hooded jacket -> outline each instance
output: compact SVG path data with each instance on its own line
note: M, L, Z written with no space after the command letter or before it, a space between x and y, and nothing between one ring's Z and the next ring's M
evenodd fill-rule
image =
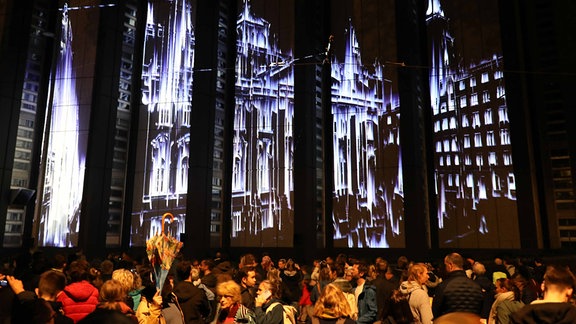
M71 283L65 287L62 293L58 296L57 301L62 303L62 308L66 316L69 317L76 323L85 317L97 308L98 302L99 290L87 281L83 280L83 281Z
M210 313L210 307L205 291L197 287L192 282L186 281L182 281L175 286L173 293L177 298L178 303L184 315L185 323L190 324L203 324L207 322L205 320Z
M400 286L399 289L401 293L406 295L410 294L409 303L411 311L414 317L415 323L431 324L433 318L432 311L428 294L422 285L415 281L403 281Z
M576 323L576 306L568 303L556 302L547 302L537 301L522 308L510 316L510 322L518 324L571 324Z

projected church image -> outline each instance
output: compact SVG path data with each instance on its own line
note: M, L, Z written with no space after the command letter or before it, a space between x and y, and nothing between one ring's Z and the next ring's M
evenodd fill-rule
M186 201L188 186L188 162L190 154L189 141L190 118L192 95L192 73L194 58L194 48L195 38L192 23L192 5L190 0L178 0L170 2L149 1L142 76L142 108L140 127L143 131L139 132L138 147L138 157L134 205L132 216L131 245L143 246L148 238L160 231L162 215L168 211L176 217L169 229L176 238L185 231Z
M435 155L435 182L437 193L439 241L441 247L458 247L513 248L519 246L515 175L513 171L510 128L504 83L502 48L492 48L474 43L478 38L463 40L453 36L458 25L450 20L445 14L440 1L429 1L427 19L431 60L430 79L430 89ZM493 55L487 55L467 64L462 64L461 56L455 44L460 41L468 46L468 50L479 52L478 47ZM466 16L452 8L454 15Z
M250 1L244 1L237 21L236 98L234 114L233 160L232 183L232 216L231 242L232 246L267 246L290 247L293 243L293 135L292 123L294 111L294 75L293 68L294 60L290 50L281 50L275 40L277 36L271 33L270 28L271 23L253 14Z

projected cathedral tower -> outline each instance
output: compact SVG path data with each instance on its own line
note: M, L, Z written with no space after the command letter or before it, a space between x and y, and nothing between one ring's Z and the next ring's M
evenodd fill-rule
M504 85L503 60L500 48L490 48L491 56L463 66L454 45L456 41L450 31L450 20L445 16L438 0L431 0L428 5L427 18L431 67L429 81L434 136L435 180L438 210L437 215L440 247L514 248L519 246L515 184L515 176L513 172L510 132Z
M138 189L142 191L141 201L134 208L131 239L133 245L143 245L144 240L157 233L161 227L161 217L166 211L175 215L175 223L171 226L176 228L174 235L185 232L184 226L186 211L186 196L188 188L188 164L190 153L189 145L190 137L190 119L192 96L192 82L195 38L192 23L192 13L190 0L175 0L164 3L149 1L148 8L142 79L143 83L142 96L146 119L141 128L145 128L145 147L143 172L140 176L143 185Z
M275 40L276 36L270 33L270 22L256 16L251 12L250 1L245 1L237 22L236 96L234 123L232 196L232 246L276 246L291 247L293 239L293 147L292 127L294 111L294 83L293 60L290 52L282 53Z

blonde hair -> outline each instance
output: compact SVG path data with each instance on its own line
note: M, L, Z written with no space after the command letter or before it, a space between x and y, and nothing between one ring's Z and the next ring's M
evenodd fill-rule
M118 303L123 301L126 295L124 291L124 287L122 283L116 280L112 279L105 282L100 289L99 296L100 305L97 307L107 309L121 309Z
M424 273L428 272L428 269L425 264L421 263L416 263L411 265L408 269L408 281L418 281L419 276Z
M315 305L314 310L314 315L321 318L323 313L329 313L333 316L337 318L344 317L350 317L352 313L350 306L344 294L341 289L337 286L333 284L328 284L323 290L320 296Z
M219 283L216 288L216 291L219 296L231 296L233 301L236 303L240 303L241 301L241 289L239 285L235 282L233 280L230 280Z
M126 294L131 291L133 290L134 282L134 276L131 271L130 271L126 269L118 269L113 271L112 275L112 279L118 281L122 286L124 290L124 294Z

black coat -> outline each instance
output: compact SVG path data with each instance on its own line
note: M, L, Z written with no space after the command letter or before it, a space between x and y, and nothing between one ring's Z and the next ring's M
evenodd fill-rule
M480 315L483 303L483 296L481 287L467 276L464 270L457 270L449 273L448 277L437 287L435 295L433 299L432 308L434 318L437 318L445 314L455 312L461 312L472 313Z
M190 324L206 324L206 319L210 313L210 307L205 291L197 287L192 282L186 281L182 281L176 285L173 291L177 298L177 301L184 315L185 323Z

